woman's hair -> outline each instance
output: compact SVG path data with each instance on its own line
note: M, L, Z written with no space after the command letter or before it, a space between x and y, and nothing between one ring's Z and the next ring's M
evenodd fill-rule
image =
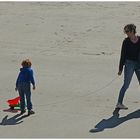
M136 26L133 24L128 24L124 27L124 31L125 33L129 32L133 32L135 35L136 31Z
M24 60L23 60L21 64L23 67L31 67L32 64L30 60L28 59Z

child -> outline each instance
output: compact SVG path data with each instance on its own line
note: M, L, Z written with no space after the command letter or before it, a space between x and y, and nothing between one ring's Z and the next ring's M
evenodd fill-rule
M21 64L22 66L22 68L20 68L20 72L16 81L16 86L15 90L17 91L18 90L20 98L20 107L21 113L20 113L21 115L26 112L25 109L25 96L26 98L27 103L28 115L36 113L32 110L31 94L31 83L33 86L33 90L35 90L35 82L33 74L33 70L31 68L32 63L31 62L29 59L25 59L27 60L23 60Z

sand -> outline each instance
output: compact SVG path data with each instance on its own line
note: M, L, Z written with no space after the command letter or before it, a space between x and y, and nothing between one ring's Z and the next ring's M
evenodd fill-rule
M130 108L126 111L120 111L119 116L113 116L113 111L116 104L119 92L123 82L123 75L119 77L117 76L120 53L122 41L125 37L123 30L124 24L133 23L137 25L137 33L140 34L140 2L54 2L0 2L0 62L1 66L0 71L0 77L1 81L0 88L0 138L140 138L140 110L140 92L138 83L135 74L123 102ZM32 91L33 108L36 114L28 117L24 116L21 117L17 115L19 113L4 112L3 110L9 108L5 100L18 96L18 93L14 91L16 78L20 68L20 62L27 57L32 60L35 77L37 86L35 91ZM96 126L96 132L89 132L94 130Z

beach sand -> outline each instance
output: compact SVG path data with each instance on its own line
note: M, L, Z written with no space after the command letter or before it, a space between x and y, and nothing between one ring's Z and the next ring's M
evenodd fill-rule
M120 111L120 116L113 116L113 112L115 107L120 89L123 83L123 75L119 77L117 75L122 41L125 37L123 30L124 24L133 23L137 25L137 32L140 33L140 2L54 2L0 2L0 62L1 66L0 71L0 77L1 81L0 88L0 138L140 138L140 109L140 92L138 82L135 75L124 99L124 103L130 108L125 111ZM35 91L32 91L33 108L36 114L28 117L24 117L17 116L17 113L5 112L3 110L8 108L6 101L19 95L15 90L15 83L20 67L20 62L26 58L32 59L32 67L34 71L37 86Z

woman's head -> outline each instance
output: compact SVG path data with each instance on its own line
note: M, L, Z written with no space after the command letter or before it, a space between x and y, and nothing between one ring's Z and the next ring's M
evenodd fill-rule
M31 67L32 64L30 60L28 59L24 60L23 60L21 64L23 68L24 67Z
M127 24L124 28L124 33L127 33L125 34L130 33L136 34L136 26L133 24Z

